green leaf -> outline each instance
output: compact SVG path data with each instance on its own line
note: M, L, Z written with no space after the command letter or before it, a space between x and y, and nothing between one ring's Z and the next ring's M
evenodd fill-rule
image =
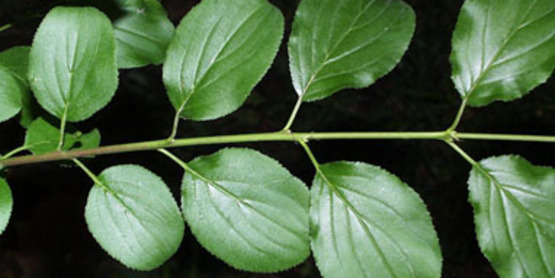
M276 161L256 151L247 149L225 149L212 155L198 158L190 162L183 180L183 213L194 235L207 250L236 269L259 272L275 272L288 269L304 261L310 255L309 238L309 218L308 220L309 192L305 185L291 174Z
M17 79L8 70L1 66L0 67L0 122L5 121L13 117L18 114L21 109L22 105L22 94L24 93L25 89Z
M208 120L222 117L238 109L269 68L278 50L284 30L283 17L278 9L271 5L265 0L246 0L240 1L218 0L204 0L199 4L186 16L178 27L174 38L170 44L164 66L164 81L171 102L182 118L194 120Z
M349 88L362 88L370 85L393 69L407 49L415 29L415 15L411 8L402 1L380 0L302 0L297 10L289 43L290 68L294 86L297 93L304 101L313 101L327 97L342 89Z
M173 36L175 28L167 16L166 12L161 4L156 0L118 0L120 6L123 10L125 14L114 23L116 42L117 63L120 68L132 68L141 67L150 64L158 65L164 61L166 50Z
M60 130L42 118L38 118L28 128L25 139L25 145L28 150L37 155L56 151L58 147L60 135ZM62 150L79 149L87 149L99 147L101 138L100 133L97 129L95 129L85 135L78 131L72 134L66 133L64 137L64 142Z
M440 277L442 258L437 236L425 205L416 193L408 186L396 177L378 167L361 163L338 162L321 165L312 187L311 221L312 247L317 265L325 278L350 277Z
M10 72L19 81L22 88L21 100L21 113L20 124L25 127L28 128L34 119L33 106L33 100L31 94L27 77L29 58L30 46L19 46L11 48L0 53L0 66L2 66Z
M4 179L0 178L0 234L2 234L7 226L12 212L13 205L13 201L11 191L7 183Z
M99 183L93 187L90 193L85 210L85 217L90 231L99 244L113 257L128 267L139 270L151 270L160 266L172 256L180 246L184 232L184 223L178 207L166 185L158 176L139 166L131 165L125 165L108 168L98 177Z
M26 88L22 94L22 101L21 99L22 106L21 110L19 123L25 128L28 128L32 123L35 119L34 105L34 100L31 93L28 83Z
M104 14L93 8L80 8L56 7L49 12L39 27L34 39L30 55L29 70L29 76L31 87L38 102L45 110L61 119L65 119L70 122L78 122L88 118L108 104L116 90L118 82L118 74L115 55L115 39L113 29L109 20Z
M28 84L27 77L29 58L30 46L19 46L11 48L0 53L0 66L4 67L8 70L18 79L24 84Z
M100 146L101 140L101 135L99 130L98 129L94 129L94 130L84 134L78 131L70 135L75 143L69 148L72 150L82 150L96 148Z
M467 0L462 8L453 37L451 60L453 71L452 79L462 98L468 98L468 104L472 106L483 106L495 101L509 101L517 99L528 93L537 86L545 82L552 73L555 63L555 0Z
M474 208L476 231L480 247L501 278L532 277L555 277L555 169L535 166L519 156L504 156L485 159L471 171L469 181L470 195L469 199Z

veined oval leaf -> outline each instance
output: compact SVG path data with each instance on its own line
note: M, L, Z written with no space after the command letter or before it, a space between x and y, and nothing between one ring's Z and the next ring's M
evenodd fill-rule
M425 205L415 192L396 177L377 167L363 163L338 162L322 165L314 181L312 189L311 221L312 247L318 268L325 278L350 277L389 277L393 278L426 277L440 277L442 258L437 236Z
M269 68L278 50L284 30L283 17L279 10L264 0L244 0L240 1L218 0L204 0L193 9L183 20L176 30L176 34L168 49L164 70L164 81L171 102L182 118L194 120L209 120L225 116L240 107L252 90Z
M11 191L7 183L4 179L0 178L0 234L2 234L7 226L9 222L11 216L13 205L13 201Z
M20 122L22 126L27 127L31 124L34 118L33 107L33 100L31 94L27 77L30 48L29 46L19 46L11 48L0 53L0 65L7 69L20 83L22 88L21 93L21 115Z
M13 117L18 114L21 109L22 105L22 96L25 90L24 86L17 80L15 76L11 74L8 70L1 66L0 67L0 122L5 121Z
M510 101L520 98L537 86L545 82L552 73L555 63L555 1L551 0L466 0L462 8L453 37L451 60L453 71L452 79L463 99L468 97L468 104L472 106L483 106L495 101Z
M471 172L469 180L470 195L469 199L474 208L476 230L478 241L483 252L501 278L534 277L555 277L555 169L535 166L519 156L503 156L484 159Z
M302 0L295 16L292 33L288 44L292 79L297 94L305 101L313 101L327 97L342 89L349 88L361 88L369 86L393 69L407 49L415 29L415 15L411 8L401 0Z
M184 223L178 207L172 195L165 184L158 176L139 166L131 165L124 165L109 168L102 172L98 178L101 184L95 185L91 190L85 210L85 216L89 229L96 240L111 256L130 268L140 270L151 270L160 266L172 256L180 246L184 232Z
M116 46L117 60L119 68L132 68L141 67L150 64L158 65L164 61L166 50L173 36L175 29L162 5L156 0L118 0L119 5L123 10L125 14L114 23L116 42Z
M258 152L247 149L225 149L212 155L198 158L189 163L183 182L183 213L194 235L207 250L233 267L243 270L259 272L275 272L290 268L304 261L310 255L309 238L309 221L308 217L309 193L305 185L291 174L276 161Z
M42 118L38 118L30 125L27 131L24 144L26 148L36 155L56 151L58 147L60 136L60 130L56 127L52 125ZM91 131L91 132L84 134L78 131L72 134L65 132L62 150L79 149L86 149L95 148L100 145L101 135L97 128Z
M118 82L118 74L115 55L115 39L113 29L110 21L104 14L94 8L56 7L49 12L39 27L34 39L30 54L29 69L29 78L31 87L38 102L45 110L61 119L65 118L67 121L74 122L85 120L108 104L116 90Z

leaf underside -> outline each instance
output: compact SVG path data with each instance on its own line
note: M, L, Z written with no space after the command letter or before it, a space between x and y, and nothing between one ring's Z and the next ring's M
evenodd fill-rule
M194 235L207 250L236 269L259 272L275 272L288 269L304 261L310 255L309 238L309 221L308 217L309 193L305 185L291 174L276 161L255 151L246 149L225 149L212 155L198 158L188 164L193 171L187 171L183 180L183 213Z
M166 185L158 176L139 166L131 165L113 166L103 171L99 177L101 184L93 187L90 193L85 210L85 217L90 231L99 244L113 257L130 268L140 270L151 270L160 266L170 258L180 246L184 232L184 223L175 200Z
M453 37L451 60L453 71L452 79L462 98L468 98L468 104L472 106L483 106L495 101L509 101L517 99L528 93L537 86L545 82L552 73L555 66L555 1L551 0L467 0L462 8Z
M349 88L361 88L369 86L393 69L407 49L415 29L415 15L412 9L402 1L380 0L303 0L298 8L293 25L293 29L288 45L290 60L290 68L294 86L297 93L304 101L313 101L327 97L342 89Z
M442 257L437 236L425 205L416 193L396 177L377 167L363 163L337 162L320 166L312 188L311 222L312 246L317 265L325 278L346 277L395 277L399 278L418 277L440 277Z
M519 156L504 156L486 159L480 162L480 166L472 170L469 181L470 195L469 199L474 208L476 231L480 247L501 278L532 277L555 277L555 201L555 169L535 166Z

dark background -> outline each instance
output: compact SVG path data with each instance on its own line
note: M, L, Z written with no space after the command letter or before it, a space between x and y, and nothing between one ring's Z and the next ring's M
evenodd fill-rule
M48 163L9 169L5 174L11 185L15 201L14 213L8 228L0 238L0 278L25 277L183 277L198 278L257 277L320 277L311 258L291 271L271 275L251 274L234 270L202 250L188 230L182 246L176 255L160 269L149 273L132 272L110 258L97 244L87 230L83 216L86 199L92 183L80 170L72 166ZM462 0L406 0L417 12L418 21L415 36L407 53L397 68L368 89L360 90L346 90L323 101L304 104L294 126L296 131L427 131L444 130L452 121L461 101L450 80L451 69L448 60L451 36ZM321 162L340 160L363 161L381 166L399 176L420 194L428 206L440 239L444 260L442 277L497 277L479 249L475 237L471 206L467 202L467 179L470 166L444 143L429 141L328 141L311 143L313 150ZM174 111L167 98L161 79L161 67L150 66L145 68L121 71L119 89L113 101L91 119L76 126L81 130L100 128L103 145L163 138L168 136ZM182 122L179 133L181 137L275 131L283 127L296 99L289 75L285 40L272 68L240 110L222 119L208 122ZM536 134L555 134L555 81L552 77L548 82L523 99L510 103L496 103L484 108L467 110L460 131ZM19 45L29 45L42 16L53 6L68 3L48 0L0 0L0 25L15 23L13 28L0 33L0 51ZM503 154L520 154L535 164L554 166L554 144L511 143L467 141L460 145L476 159ZM145 166L162 176L177 197L182 173L179 167L155 152L103 156L86 162L96 173L114 164L133 163ZM299 146L291 143L258 143L245 145L259 150L279 160L293 173L309 184L315 172ZM15 119L0 125L0 154L23 144L24 132ZM175 25L197 1L162 0ZM185 160L214 152L222 146L184 148L175 151ZM286 38L298 1L272 0L285 14L287 25ZM102 10L111 11L110 2L101 2Z

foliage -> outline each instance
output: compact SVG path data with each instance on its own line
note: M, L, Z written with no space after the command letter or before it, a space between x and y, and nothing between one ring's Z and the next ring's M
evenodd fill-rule
M552 247L555 240L555 216L551 213L555 207L554 199L555 195L555 169L535 166L519 156L504 156L486 159L480 162L471 172L469 181L470 191L470 200L475 210L478 240L484 253L490 260L501 277L552 277L555 273L555 251Z
M95 186L91 189L85 210L85 218L92 234L99 243L109 254L129 267L140 270L148 270L158 267L162 264L177 251L183 237L184 225L176 203L164 182L157 176L142 167L133 165L119 165L105 170L95 179Z
M198 158L186 165L182 191L183 213L193 233L204 247L212 253L236 268L261 272L274 272L287 269L304 261L310 253L308 208L309 210L309 193L304 183L294 177L276 161L258 152L247 149L225 149L215 154ZM224 242L221 238L228 238Z
M536 166L518 156L493 157L477 162L456 144L459 139L486 139L555 142L552 136L473 134L456 131L467 106L484 106L495 101L512 101L528 93L551 76L555 63L555 3L551 0L465 0L453 37L452 78L463 102L452 126L441 132L355 132L303 133L290 131L302 103L327 98L345 88L366 88L393 69L407 50L415 29L415 15L410 6L399 0L304 0L299 4L288 45L292 82L299 99L282 132L176 139L180 119L201 121L221 118L238 109L272 64L284 35L284 18L278 9L265 0L203 0L174 28L161 4L155 0L118 0L123 15L112 22L104 13L92 7L55 7L43 18L31 47L17 47L0 53L0 121L6 121L21 112L20 123L28 129L23 146L0 157L0 168L47 161L70 160L94 181L85 210L85 219L92 236L107 253L129 268L146 271L160 267L180 248L186 223L202 246L224 262L240 270L268 273L286 270L303 262L312 252L323 277L441 277L442 255L430 213L416 192L389 171L365 163L344 161L320 164L308 144L311 139L424 139L444 141L472 165L469 182L470 201L474 208L478 244L500 277L555 277L555 201L555 169ZM118 85L118 68L132 68L163 63L163 81L176 114L172 132L167 139L101 147L98 129L83 134L67 124L86 120L110 103ZM251 149L229 148L185 163L166 148L256 141L292 141L303 147L316 172L311 190L274 159ZM97 155L156 149L184 169L180 208L165 183L157 175L138 165L114 165L96 176L79 158ZM0 178L0 233L6 228L14 204L7 181ZM41 107L49 114L34 119L30 90ZM29 151L32 155L12 157L21 151Z
M179 116L186 119L205 120L219 118L237 110L268 69L277 53L283 32L284 25L281 13L265 0L245 0L238 3L222 0L207 0L195 7L183 20L177 28L176 34L168 48L166 60L164 64L164 81L169 97Z

